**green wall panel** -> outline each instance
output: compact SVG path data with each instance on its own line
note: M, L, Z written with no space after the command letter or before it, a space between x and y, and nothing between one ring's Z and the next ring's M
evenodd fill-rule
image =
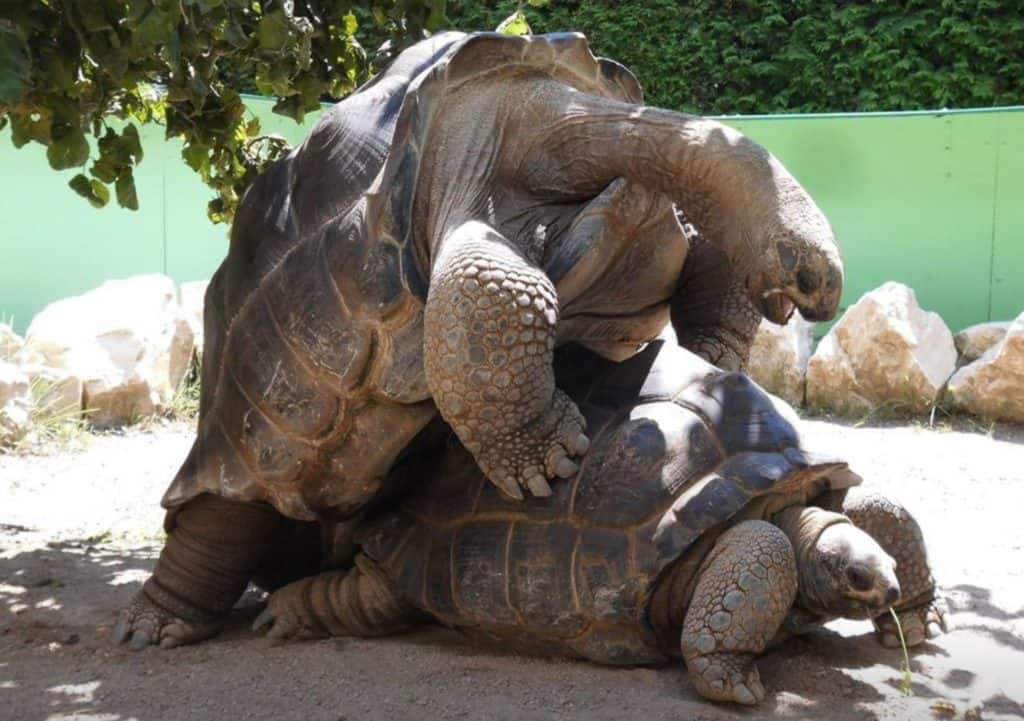
M66 186L76 172L50 170L43 147L33 143L16 150L11 143L7 129L0 136L0 248L0 318L13 320L22 333L35 313L51 301L88 290L106 280L146 272L163 271L162 195L163 191L163 145L158 128L147 128L140 134L146 155L136 174L139 203L146 210L134 213L118 208L115 203L97 211Z
M1024 118L1024 114L1018 114L1015 118L998 117L996 124L996 138L999 156L996 184L996 197L994 209L993 250L991 298L991 316L994 320L1011 318L1024 311Z
M939 312L954 331L966 325L988 319L996 160L995 132L1000 121L1024 130L1024 113L955 113L732 119L725 120L776 153L819 203L835 228L841 244L847 273L843 304L848 306L865 292L890 279L912 286L922 307ZM1004 266L1007 277L1024 283L1024 257ZM1017 177L1014 191L1019 199L1024 193L1024 177ZM1007 224L1015 224L1019 237L1021 222L1019 216ZM1018 299L1018 313L1024 307Z
M723 119L775 152L818 201L838 231L847 271L844 306L889 279L913 286L923 307L939 312L954 331L970 323L1012 317L1024 310L1024 107L997 110L883 114L730 117ZM107 279L145 272L165 272L180 281L207 278L218 265L227 248L227 228L210 224L204 212L211 193L180 160L180 144L163 140L160 127L143 130L146 158L137 173L141 210L133 213L112 206L97 212L65 187L72 174L50 171L42 147L12 148L6 131L0 134L0 167L4 184L0 199L0 318L14 317L16 327L23 332L33 314L51 301L85 291ZM300 126L271 113L269 101L251 98L248 106L262 120L264 131L280 133L296 144L302 140L315 118Z

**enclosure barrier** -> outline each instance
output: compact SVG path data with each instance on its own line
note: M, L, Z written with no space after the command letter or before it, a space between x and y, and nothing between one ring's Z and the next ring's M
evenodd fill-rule
M846 266L845 306L886 280L898 280L914 288L922 307L939 312L954 331L975 322L1012 318L1024 310L1024 107L975 110L853 114L747 116L721 118L775 152L823 208L839 234ZM180 144L162 140L162 127L148 126L141 132L145 158L135 173L141 210L132 213L111 205L97 212L65 185L76 171L54 172L48 166L42 146L12 147L8 129L0 133L0 320L11 320L22 333L35 313L53 300L81 293L107 279L160 271L180 281L208 278L228 247L226 227L210 225L204 210L211 193L180 159ZM277 132L298 144L314 119L301 126L271 113L269 100L252 97L246 101L267 132Z

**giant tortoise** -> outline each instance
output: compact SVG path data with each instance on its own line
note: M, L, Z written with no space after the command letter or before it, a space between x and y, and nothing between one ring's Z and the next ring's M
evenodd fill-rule
M255 625L278 637L312 634L373 635L402 629L426 619L496 639L507 646L566 653L609 664L642 664L683 657L697 691L707 698L753 704L766 695L753 660L771 641L836 617L873 619L885 645L897 644L889 608L895 608L911 646L940 631L944 621L919 528L903 507L854 487L861 481L842 461L814 457L800 445L790 410L742 375L715 369L672 343L660 343L616 366L578 349L560 350L556 367L580 378L566 387L583 410L593 432L593 444L573 482L557 486L552 497L516 503L490 486L457 441L395 468L416 489L358 533L362 551L351 569L323 572L277 590Z
M376 497L394 460L439 410L489 479L513 496L550 494L549 478L572 476L588 444L582 415L555 382L551 360L555 346L574 340L616 361L628 357L658 334L671 313L684 342L711 359L735 353L734 309L742 306L747 331L751 309L782 322L797 308L806 318L829 319L837 310L843 272L832 230L817 206L774 157L737 132L715 121L642 106L640 86L624 66L592 56L582 35L524 36L442 33L405 51L381 75L325 113L304 144L254 182L240 204L227 257L207 289L199 435L166 495L168 544L152 578L126 612L120 635L136 646L191 641L208 634L246 585L279 514L300 520L353 519ZM677 207L699 228L707 242L691 249L675 215ZM246 547L247 553L226 554L230 546Z

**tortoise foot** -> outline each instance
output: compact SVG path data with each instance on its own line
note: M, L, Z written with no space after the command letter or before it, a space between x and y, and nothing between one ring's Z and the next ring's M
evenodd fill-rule
M308 577L286 585L271 594L265 608L253 623L252 629L257 632L265 632L266 637L275 640L307 639L324 636L324 632L310 615L308 597L309 587L315 577Z
M178 617L161 608L147 597L141 589L122 613L111 637L114 644L120 645L126 643L131 650L138 651L152 645L165 649L198 642L214 636L222 627L222 623L218 621L200 623L188 621Z
M938 598L919 605L896 610L907 647L913 647L948 631L945 604L943 600ZM889 648L901 648L899 633L891 614L887 613L874 619L878 639L883 646Z
M482 446L475 454L480 467L493 482L507 494L517 499L523 498L522 488L538 498L552 495L548 479L571 477L579 468L569 457L584 455L589 446L589 440L584 433L585 422L575 403L561 391L556 389L548 408L536 419Z
M765 698L766 692L760 679L758 669L749 656L724 653L697 657L687 662L695 689L706 698L717 701L729 701L745 705L755 705Z

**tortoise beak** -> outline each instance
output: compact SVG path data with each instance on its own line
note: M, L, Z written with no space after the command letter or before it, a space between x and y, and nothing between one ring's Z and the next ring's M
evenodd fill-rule
M773 323L784 326L790 319L797 306L785 291L780 289L772 289L765 292L761 295L758 309L763 316Z

